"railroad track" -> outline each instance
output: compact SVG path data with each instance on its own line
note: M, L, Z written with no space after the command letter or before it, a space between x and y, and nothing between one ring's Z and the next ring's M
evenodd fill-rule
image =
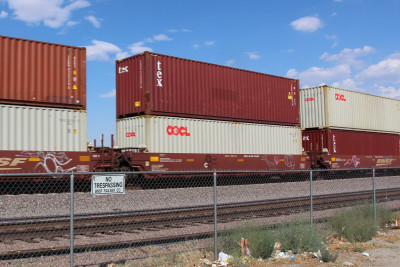
M212 231L193 233L190 237L177 231L172 235L151 235L151 237L139 237L142 232L161 232L166 229L180 229L192 225L200 225L213 224L214 212L213 206L203 206L201 207L187 207L165 210L148 210L131 212L104 214L78 215L74 219L74 234L89 237L94 237L99 234L110 235L121 233L137 234L138 237L133 240L129 240L114 242L107 242L107 240L93 244L79 245L75 246L75 252L94 251L120 248L135 247L153 244L158 244L198 238L212 236ZM65 216L56 218L24 218L5 220L0 221L0 242L7 244L13 244L17 239L30 243L38 243L37 239L54 240L61 237L69 242L70 225L70 218ZM219 224L258 218L276 217L310 211L310 201L309 197L294 198L270 200L254 202L222 204L218 206L217 214ZM360 203L371 202L372 196L372 191L353 193L313 196L313 211L323 210L355 205ZM69 253L69 243L64 246L13 251L0 251L0 260ZM385 202L400 199L400 188L376 191L377 202Z

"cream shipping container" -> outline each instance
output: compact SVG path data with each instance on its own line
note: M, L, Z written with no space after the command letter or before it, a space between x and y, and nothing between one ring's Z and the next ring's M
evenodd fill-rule
M78 111L70 109L63 109L25 106L8 105L0 105L0 150L19 150L50 151L87 151L87 131L86 127L87 121L87 113L83 110Z
M118 146L121 148L131 148L146 147L148 152L161 153L213 153L236 154L287 154L298 155L302 153L301 136L301 131L299 127L289 126L248 123L241 123L225 121L183 118L175 117L137 116L121 119L117 121L117 134Z
M390 133L400 133L400 101L395 99L372 95L360 92L353 91L326 86L321 86L317 87L300 89L301 129L320 128L345 129L367 131Z

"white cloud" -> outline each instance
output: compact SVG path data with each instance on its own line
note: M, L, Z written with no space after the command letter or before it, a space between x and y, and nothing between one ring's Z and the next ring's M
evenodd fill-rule
M149 47L144 46L145 42L143 41L141 42L137 42L132 44L128 47L133 54L137 54L141 53L145 51L152 51L154 50Z
M380 86L379 91L380 91L382 96L387 97L396 98L400 98L400 87L397 91L394 87L386 87Z
M116 60L118 60L126 58L130 56L130 53L128 52L119 52L121 53L117 53L116 58Z
M153 51L153 49L147 46L144 45L147 43L153 43L156 41L170 41L174 39L164 34L157 34L159 35L155 35L151 38L147 38L143 41L136 42L132 44L128 47L133 54L137 54L141 53L145 51ZM118 55L117 56L117 57L121 57L122 55L122 58L126 56L128 54L125 52Z
M175 33L179 31L176 29L169 29L168 32Z
M227 66L232 66L235 62L235 60L231 59L232 60L228 60L226 63Z
M92 23L95 28L100 28L101 25L99 20L94 16L90 15L91 16L86 16L85 19Z
M257 52L245 52L249 57L251 59L256 60L262 57L260 55L259 56Z
M122 53L121 49L117 46L113 44L107 42L95 40L92 41L93 45L87 46L86 45L87 51L87 59L90 60L108 61L110 58L109 54L113 54Z
M113 90L107 93L103 94L102 94L98 97L103 98L115 98L116 94L116 89L113 89Z
M336 40L337 38L337 36L335 35L325 35L325 38L331 40Z
M86 0L74 0L68 1L66 5L64 4L65 0L8 0L9 9L13 10L13 15L14 13L16 19L22 20L31 25L38 25L41 21L46 26L53 28L57 28L63 26L69 19L71 15L72 11L86 7L90 6L90 2Z
M332 83L332 85L333 87L349 89L350 90L360 91L364 91L365 90L359 87L363 84L360 82L358 82L350 78L348 78L341 81L339 81Z
M323 27L324 26L322 22L318 17L306 16L291 22L290 24L292 27L294 29L298 31L306 32L310 33L315 31L318 29Z
M326 52L321 55L319 59L323 59L327 61L335 61L344 64L348 64L359 68L363 66L363 62L355 58L360 57L368 55L377 51L374 48L370 46L365 46L362 48L358 48L352 49L346 48L342 50L339 54L334 54L330 55L330 54Z
M342 2L342 0L334 0L334 2Z
M182 32L191 32L191 30L187 29L182 29Z
M283 52L288 53L292 53L296 50L292 49L286 49L288 50L284 50Z
M376 64L372 65L365 69L363 71L356 75L356 78L360 80L373 80L376 82L392 83L390 82L400 83L400 52L391 55L385 59L381 61Z
M296 69L289 69L287 73L286 72L286 76L295 78L296 77L300 74L299 73Z
M333 68L328 68L312 67L302 72L299 72L295 69L291 69L285 74L289 77L300 79L301 83L306 84L313 86L317 85L321 83L326 83L329 81L342 80L349 78L351 73L351 69L349 65L342 64L332 67Z
M194 44L193 46L194 47L192 48L196 50L201 48L202 47L198 44Z
M168 41L173 40L173 39L164 34L160 34L158 35L154 35L153 38L155 41Z
M325 35L325 38L329 40L333 40L334 42L331 46L332 48L335 47L339 44L338 39L339 38L335 35Z
M66 26L70 26L71 27L76 25L80 23L79 21L68 21L66 24Z
M206 44L204 45L210 46L215 44L217 42L213 41L207 41L203 43Z
M3 10L0 12L0 20L2 18L6 18L8 15L8 13Z

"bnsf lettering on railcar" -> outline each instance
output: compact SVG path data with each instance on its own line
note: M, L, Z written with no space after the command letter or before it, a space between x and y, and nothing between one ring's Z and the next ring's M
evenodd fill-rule
M181 126L182 127L175 126L171 126L171 125L167 127L167 134L169 135L173 135L178 136L176 135L186 136L190 136L190 132L189 134L187 127Z
M393 159L377 159L377 161L376 165L379 166L391 165L393 161Z
M4 166L14 167L20 164L22 164L26 162L27 160L27 158L0 158L0 167L6 167Z

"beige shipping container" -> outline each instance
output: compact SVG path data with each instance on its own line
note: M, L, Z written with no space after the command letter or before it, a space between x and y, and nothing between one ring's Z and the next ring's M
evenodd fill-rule
M172 117L139 116L117 120L117 134L118 146L121 148L135 148L145 145L148 152L161 153L212 153L235 154L287 154L296 155L302 153L301 140L301 131L299 127L291 126L245 123L239 123L226 121L195 119Z
M87 151L87 131L86 127L87 121L87 113L83 110L77 111L69 109L45 108L39 107L8 105L0 105L0 150L16 150L49 151Z
M305 88L300 90L301 129L320 128L344 129L391 133L400 133L400 101L395 99L389 98L353 91L326 86L317 86L319 87Z

